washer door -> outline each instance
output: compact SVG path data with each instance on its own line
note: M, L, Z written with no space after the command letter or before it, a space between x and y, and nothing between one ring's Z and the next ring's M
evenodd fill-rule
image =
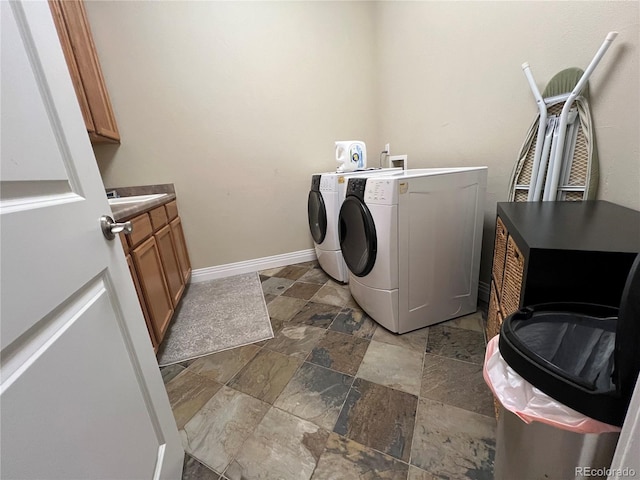
M339 238L343 257L348 267L353 274L359 277L365 276L372 270L375 263L377 251L377 240L374 221L369 210L365 204L355 196L347 196L341 207L339 217Z
M324 241L327 231L327 219L325 203L323 198L321 192L313 190L309 192L308 199L308 218L310 231L315 243L319 245Z

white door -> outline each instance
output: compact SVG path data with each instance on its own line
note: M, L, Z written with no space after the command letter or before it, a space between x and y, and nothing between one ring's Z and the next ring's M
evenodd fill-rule
M184 453L119 240L107 241L99 228L99 217L110 210L48 6L46 2L1 2L1 99L0 242L1 257L0 392L1 418L0 477L4 479L123 479L180 478Z

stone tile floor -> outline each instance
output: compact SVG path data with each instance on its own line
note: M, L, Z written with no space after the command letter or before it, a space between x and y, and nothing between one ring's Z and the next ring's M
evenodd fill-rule
M186 452L183 479L213 480L268 479L370 479L426 480L431 479L492 479L496 428L491 394L481 375L485 347L484 324L480 312L402 335L390 333L370 319L350 296L348 287L332 281L313 261L259 272L275 336L271 339L161 369Z

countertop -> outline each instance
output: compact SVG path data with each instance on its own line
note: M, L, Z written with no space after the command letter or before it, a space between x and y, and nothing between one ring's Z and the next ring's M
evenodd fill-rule
M155 208L176 199L174 184L160 184L158 185L152 185L128 187L118 187L106 188L106 192L116 191L120 198L132 196L166 193L168 195L158 198L134 203L118 204L111 205L112 215L115 221L122 222L130 219Z

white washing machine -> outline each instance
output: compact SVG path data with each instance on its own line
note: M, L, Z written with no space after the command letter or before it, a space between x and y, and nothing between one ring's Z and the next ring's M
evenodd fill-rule
M453 168L408 170L398 175L385 175L367 178L353 177L349 179L345 198L339 214L339 240L343 257L350 271L349 285L353 298L374 320L392 332L403 333L476 311L487 171L487 167Z
M311 189L308 196L308 216L309 226L313 240L319 265L325 272L336 280L346 284L349 278L348 271L341 254L338 235L337 220L341 205L345 197L347 182L348 178L358 175L363 178L395 172L399 173L403 170L399 168L383 168L341 173L331 172L312 175Z

